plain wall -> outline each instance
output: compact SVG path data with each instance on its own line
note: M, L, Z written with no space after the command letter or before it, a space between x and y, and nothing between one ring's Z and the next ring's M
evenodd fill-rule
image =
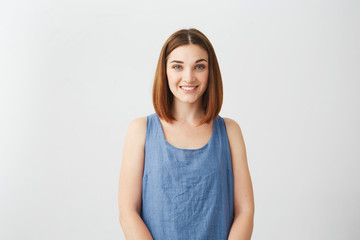
M243 1L89 1L81 0L55 1L0 1L0 239L125 239L118 219L117 190L125 135L130 122L135 118L153 113L151 94L155 68L162 45L172 33L182 28L196 27L206 35L214 46L220 64L224 88L224 100L220 116L232 118L239 123L244 136L255 199L255 217L253 235L254 240L270 239L279 240L360 239L360 190L359 186L360 134L360 83L360 2L347 0Z

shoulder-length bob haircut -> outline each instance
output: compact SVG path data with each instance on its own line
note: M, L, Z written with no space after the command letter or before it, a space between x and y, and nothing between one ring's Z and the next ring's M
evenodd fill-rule
M189 29L183 29L174 33L168 38L163 46L159 57L154 79L152 97L155 110L159 118L165 119L168 122L172 123L172 120L175 120L171 110L173 101L173 95L169 88L166 70L166 66L168 57L172 51L178 47L185 45L194 44L199 46L208 52L208 61L209 75L207 88L202 96L202 106L206 113L200 121L199 125L210 122L211 120L216 118L220 112L223 100L223 90L222 79L216 55L212 45L206 36L198 30L193 28Z

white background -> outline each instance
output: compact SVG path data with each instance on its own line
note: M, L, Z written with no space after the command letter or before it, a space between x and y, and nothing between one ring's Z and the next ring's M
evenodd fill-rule
M253 240L360 239L360 190L359 186L360 136L360 76L360 1L340 0L214 1L124 1L97 0L34 1L0 1L0 239L125 239L118 220L117 191L125 134L132 119L154 113L151 98L152 84L159 53L164 42L172 33L182 28L196 27L209 38L215 49L223 76L224 100L220 116L235 119L243 131L255 197L255 215Z

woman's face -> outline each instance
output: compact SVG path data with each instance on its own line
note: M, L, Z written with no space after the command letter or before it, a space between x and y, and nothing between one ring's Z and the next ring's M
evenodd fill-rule
M190 103L194 103L200 100L207 87L208 81L209 70L208 69L208 54L204 49L197 45L190 44L188 45L180 46L172 51L168 57L166 69L169 87L174 96L174 101L180 101Z

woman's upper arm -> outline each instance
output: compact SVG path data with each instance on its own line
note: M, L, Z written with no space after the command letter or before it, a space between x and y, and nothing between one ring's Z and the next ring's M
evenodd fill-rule
M242 133L240 127L237 122L233 120L228 118L224 118L227 130L228 138L230 147L232 167L234 179L234 206L235 216L243 212L254 214L254 200L252 183L247 161L247 157L245 144Z
M146 117L140 117L132 121L129 126L127 132L123 150L123 154L120 173L119 182L118 202L120 214L124 210L135 210L140 214L141 205L142 187L142 180L144 165L144 153L146 133L146 125L147 121Z

